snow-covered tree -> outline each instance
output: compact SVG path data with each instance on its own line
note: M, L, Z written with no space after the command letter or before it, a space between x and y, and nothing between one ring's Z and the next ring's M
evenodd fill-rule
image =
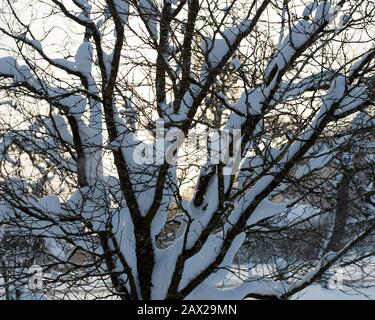
M336 250L326 250L329 239L321 238L321 252L307 270L302 268L293 277L246 275L229 288L221 285L232 272L234 261L249 232L256 231L261 238L270 234L264 228L264 222L293 209L300 199L288 197L275 198L326 165L346 141L339 136L355 115L373 109L375 57L375 6L372 0L305 1L247 0L128 0L16 1L4 0L0 8L0 93L2 98L0 124L1 139L0 224L7 232L25 234L41 243L44 255L37 260L44 274L43 284L46 297L59 296L80 290L89 298L96 295L126 299L246 298L288 298L313 283L374 231L374 193L368 190L369 214L360 232L352 235ZM173 242L160 245L160 236L176 208L179 216ZM277 259L277 266L283 270L288 262ZM221 131L213 131L206 137L206 132L219 126ZM194 189L193 196L188 196L189 187Z

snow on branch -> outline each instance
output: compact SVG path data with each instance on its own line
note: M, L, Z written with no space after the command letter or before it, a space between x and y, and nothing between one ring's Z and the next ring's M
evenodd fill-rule
M0 58L0 76L12 78L15 84L18 84L30 88L35 93L47 101L51 103L66 109L71 114L80 114L84 112L86 105L86 100L84 97L72 94L65 90L64 89L52 86L46 83L42 80L33 75L32 70L26 65L19 65L15 59L11 57Z

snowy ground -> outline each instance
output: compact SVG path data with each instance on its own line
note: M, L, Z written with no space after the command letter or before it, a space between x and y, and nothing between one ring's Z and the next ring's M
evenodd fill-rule
M343 269L343 274L340 276L333 276L328 284L329 288L325 288L319 283L310 286L293 296L291 300L369 300L375 300L375 270L373 265L368 265L367 268L360 269L354 266ZM245 265L240 265L239 269L243 270L241 272L237 272L233 275L228 276L226 280L218 285L221 288L230 288L239 284L239 279L241 276L244 280L248 275L260 275L265 276L276 271L271 265L258 265L256 270L252 269L250 273L246 271L249 268ZM331 270L332 274L338 271Z
M313 285L307 288L303 291L293 296L293 300L369 300L375 300L375 287L371 288L361 288L355 289L345 286L341 289L324 289L321 285L317 284L318 285Z
M366 277L360 276L363 275L357 268L351 267L351 270L346 269L346 275L342 276L342 281L338 284L330 280L329 289L325 288L319 283L312 285L293 296L291 300L375 300L375 284L374 269L366 268ZM91 280L89 284L76 284L71 286L61 285L53 291L49 291L43 298L55 300L86 300L97 299L102 300L111 299L115 299L108 290L110 286L108 281ZM245 278L251 275L268 275L276 270L269 265L258 265L256 270L253 268L249 274L247 265L237 265L237 272L227 277L225 281L217 284L218 287L225 289L234 287L240 283L239 278ZM40 295L30 294L32 295L25 295L22 299L41 299ZM0 276L0 286L3 280ZM238 267L243 271L238 272Z

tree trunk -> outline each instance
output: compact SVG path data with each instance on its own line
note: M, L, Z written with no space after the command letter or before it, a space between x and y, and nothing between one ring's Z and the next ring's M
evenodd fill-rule
M332 236L325 252L331 252L329 251L337 252L341 249L343 240L345 236L345 229L347 222L349 211L349 193L350 175L344 171L342 178L337 187L337 196L335 218Z

